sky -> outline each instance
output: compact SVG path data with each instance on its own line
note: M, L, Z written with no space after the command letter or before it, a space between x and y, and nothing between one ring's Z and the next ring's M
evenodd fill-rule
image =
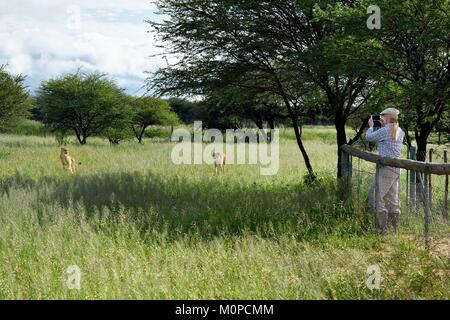
M156 14L156 6L149 0L0 0L0 65L6 65L6 69L12 73L26 75L26 83L31 92L35 92L41 82L80 69L86 72L96 71L106 73L131 95L140 95L146 92L143 88L147 71L151 72L167 65L162 56L164 50L158 47L149 25L144 20L162 20L161 16Z

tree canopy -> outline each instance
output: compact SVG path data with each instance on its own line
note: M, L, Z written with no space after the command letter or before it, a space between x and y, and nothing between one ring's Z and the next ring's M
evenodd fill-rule
M385 81L389 82L387 94L396 100L399 107L403 112L402 122L406 127L406 132L412 131L417 145L417 160L425 161L427 141L429 136L444 114L449 109L450 95L450 2L439 0L422 1L416 0L384 0L377 2L383 12L382 29L375 35L380 47L377 64ZM407 141L411 141L409 135Z
M299 147L309 173L314 172L301 138L301 122L304 116L317 107L335 123L338 147L356 142L363 133L367 117L374 108L381 109L390 90L403 97L401 110L412 119L405 118L408 127L415 131L415 137L420 149L437 120L448 105L449 64L448 1L389 0L379 1L382 17L380 30L367 27L369 0L320 1L306 0L280 0L255 2L248 0L215 1L211 0L182 1L160 0L158 4L159 11L169 17L162 22L150 22L169 54L174 54L179 58L177 63L158 70L151 79L151 87L161 94L211 96L221 95L232 87L244 92L277 96L291 120ZM355 125L355 135L350 139L345 129L348 124ZM237 104L244 115L246 103ZM340 176L340 152L338 152L338 176Z
M0 130L10 126L16 122L17 120L26 116L31 105L31 101L28 92L24 83L25 77L21 75L12 75L5 70L4 66L0 66Z
M179 118L175 112L173 111L169 102L165 100L151 97L140 97L138 98L130 98L129 100L130 110L132 114L131 127L135 136L139 143L142 143L142 139L145 133L146 128L152 125L174 125L180 122Z
M43 82L40 87L35 101L44 114L44 122L52 127L54 130L65 133L71 131L75 134L80 144L86 144L87 138L96 135L100 135L113 124L116 123L126 115L124 112L125 96L122 89L117 86L115 82L106 78L104 74L94 73L86 74L78 72L79 73L70 74Z

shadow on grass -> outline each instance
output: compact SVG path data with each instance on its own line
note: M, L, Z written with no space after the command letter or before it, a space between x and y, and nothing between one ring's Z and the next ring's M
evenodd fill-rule
M165 177L138 172L134 173L106 174L91 176L75 176L71 178L52 179L46 178L37 181L17 175L1 183L2 188L9 190L12 186L35 189L38 193L38 203L42 207L51 202L59 204L65 208L82 207L89 217L112 218L117 220L120 215L126 216L127 220L143 232L150 230L165 231L170 236L189 234L197 234L204 238L209 238L220 234L237 235L244 233L253 232L265 237L277 237L281 234L303 239L338 234L348 235L361 233L365 229L360 226L371 221L364 216L360 217L351 207L341 205L336 198L335 185L331 182L323 182L316 186L307 188L301 185L284 184L279 182L259 184L216 179L194 180L183 177Z
M45 185L54 185L59 181L51 177L42 177L38 180L36 180L31 177L16 172L15 175L0 180L0 195L7 194L9 195L10 191L14 188L25 189L30 190L37 187L41 187Z

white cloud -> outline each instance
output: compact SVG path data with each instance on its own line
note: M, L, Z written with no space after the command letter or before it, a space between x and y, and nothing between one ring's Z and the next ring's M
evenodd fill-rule
M19 74L27 74L31 73L32 69L32 60L30 56L26 54L19 54L15 55L10 59L9 64L9 68L12 73Z
M147 0L99 0L95 1L81 0L17 0L13 3L2 1L0 6L0 64L8 64L9 71L28 75L28 82L32 90L36 89L40 81L82 68L87 71L98 71L107 73L132 94L144 84L145 71L153 71L166 64L162 58L148 57L162 51L157 47L152 34L148 33L150 26L143 19L155 19L154 6ZM77 5L82 16L77 17Z

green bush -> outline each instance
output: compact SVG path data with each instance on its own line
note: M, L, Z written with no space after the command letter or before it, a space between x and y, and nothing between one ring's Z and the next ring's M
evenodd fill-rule
M148 138L154 138L169 139L171 136L171 127L149 127L151 128L147 128L145 132L145 136Z
M4 133L21 135L30 136L45 136L50 135L52 134L50 130L50 129L40 122L32 120L23 120L19 122L14 126L3 130L1 131Z

